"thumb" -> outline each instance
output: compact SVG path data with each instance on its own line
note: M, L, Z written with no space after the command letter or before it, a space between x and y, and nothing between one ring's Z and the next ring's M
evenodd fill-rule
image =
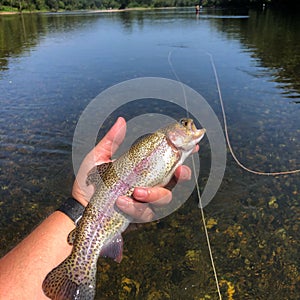
M102 160L101 161L109 160L116 151L125 138L126 130L126 122L124 118L120 116L112 127L103 138L95 147L93 151L94 152L94 156L96 159L96 161Z

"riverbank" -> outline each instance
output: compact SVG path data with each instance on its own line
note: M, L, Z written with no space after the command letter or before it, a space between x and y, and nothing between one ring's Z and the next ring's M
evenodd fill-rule
M0 11L0 15L10 15L17 14L20 12L16 11Z
M116 9L105 9L85 10L76 10L72 11L68 10L50 11L42 11L38 10L30 11L21 11L23 12L15 11L0 11L0 15L5 15L24 14L28 14L33 13L31 14L40 13L59 13L70 12L77 13L75 12L84 13L99 13L118 12L129 11L148 10L160 10L165 9L163 10L170 9L175 9L179 7L162 7L158 8L152 7L132 7L134 8Z

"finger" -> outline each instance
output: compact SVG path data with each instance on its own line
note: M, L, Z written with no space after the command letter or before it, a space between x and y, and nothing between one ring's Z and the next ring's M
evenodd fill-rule
M121 117L120 116L112 127L103 138L95 147L93 151L95 156L96 162L99 161L104 161L110 159L114 153L115 153L119 146L123 141L125 137L126 131L126 122L124 118Z
M147 188L139 187L134 189L133 195L134 199L144 202L147 202L152 204L156 206L162 206L166 205L171 202L172 198L172 193L168 190L162 187L157 187Z
M191 170L188 166L184 165L183 165L181 166L180 166L175 170L174 175L178 183L179 182L186 181L191 179Z
M150 222L154 217L154 213L151 209L147 203L143 203L135 201L128 197L122 196L117 199L116 204L122 211L130 216L137 222Z
M192 152L193 153L194 153L198 152L200 148L198 144L194 147L194 148Z

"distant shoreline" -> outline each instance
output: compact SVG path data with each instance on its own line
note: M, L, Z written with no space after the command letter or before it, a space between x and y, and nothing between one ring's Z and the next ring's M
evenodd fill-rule
M172 9L180 9L177 7L163 7L159 8L143 7L133 7L135 8L115 9L106 9L86 10L76 10L72 11L65 10L53 12L54 11L40 11L36 10L31 12L29 11L21 11L23 12L15 11L0 11L0 15L7 15L24 14L47 13L57 13L72 12L76 13L77 12L92 13L96 13L119 12L128 11L147 10L153 10Z
M16 11L10 11L12 12L2 11L4 12L0 12L0 15L8 15L17 14L20 12Z

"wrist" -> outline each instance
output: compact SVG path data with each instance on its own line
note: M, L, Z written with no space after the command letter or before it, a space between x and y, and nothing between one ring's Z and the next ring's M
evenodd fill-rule
M81 218L85 209L85 207L82 203L78 201L74 198L71 197L62 203L62 205L56 210L63 213L71 219L74 223L76 225Z

